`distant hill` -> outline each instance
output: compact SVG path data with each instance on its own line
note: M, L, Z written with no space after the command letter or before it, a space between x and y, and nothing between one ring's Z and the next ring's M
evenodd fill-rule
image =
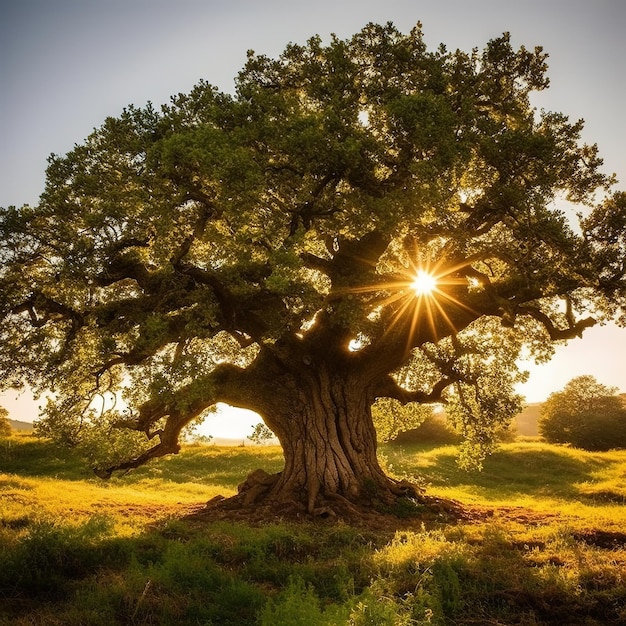
M513 425L518 435L525 436L539 436L538 425L539 414L543 403L539 402L537 403L530 403L526 405L522 412L513 419Z
M33 429L33 424L28 422L24 422L18 420L8 419L12 429L18 431L29 431Z

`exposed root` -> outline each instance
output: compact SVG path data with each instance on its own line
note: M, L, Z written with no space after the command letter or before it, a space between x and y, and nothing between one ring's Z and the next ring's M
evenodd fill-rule
M280 477L280 474L271 475L261 469L257 469L248 475L245 481L238 486L238 493L241 498L244 505L251 505L257 502L269 493Z
M448 523L486 518L489 514L485 511L469 509L456 502L427 496L416 486L406 481L390 482L387 489L356 498L350 498L344 495L318 490L313 500L307 493L277 493L275 488L280 478L280 474L271 475L260 469L251 473L238 487L238 494L228 499L218 495L188 517L199 520L233 519L251 523L265 523L270 520L280 520L302 522L319 520L336 521L340 520L355 526L368 526L382 529L410 525L411 520L415 523L431 522Z
M390 483L390 489L395 496L403 497L420 498L423 493L422 489L416 485L406 480L399 481Z

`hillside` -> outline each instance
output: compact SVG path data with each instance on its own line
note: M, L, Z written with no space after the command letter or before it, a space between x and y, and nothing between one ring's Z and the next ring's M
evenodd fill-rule
M280 448L273 446L220 447L200 445L183 446L182 452L106 482L94 478L72 451L56 449L51 443L17 432L0 451L0 625L153 626L176 624L220 624L224 626L333 626L374 624L378 626L507 624L511 626L623 626L626 622L626 491L622 480L626 451L591 453L535 442L505 444L486 460L482 474L471 474L457 468L455 446L382 446L381 457L396 477L419 477L428 488L425 501L369 516L354 525L331 519L302 519L298 524L273 517L262 524L247 525L245 518L214 519L206 501L234 494L241 479L258 466L275 473L284 465Z
M522 412L515 417L513 421L513 426L516 430L517 434L521 436L527 436L534 437L539 435L538 426L539 415L543 403L539 402L540 403L530 403L526 404Z
M12 429L16 431L25 432L33 430L33 424L28 422L20 421L18 420L8 419Z

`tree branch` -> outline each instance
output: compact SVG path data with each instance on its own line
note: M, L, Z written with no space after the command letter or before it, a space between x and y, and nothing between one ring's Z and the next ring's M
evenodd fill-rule
M551 318L546 314L536 307L528 305L518 307L518 314L525 314L529 315L538 321L544 326L552 341L572 339L576 337L581 337L584 330L595 325L598 321L592 317L588 317L575 322L571 310L568 311L567 317L569 325L567 329L561 329L557 328Z
M152 447L135 457L110 466L105 468L94 468L94 473L99 477L103 479L109 479L115 471L122 471L126 472L139 467L152 459L170 454L177 454L180 450L179 436L184 426L190 422L194 416L184 416L179 414L175 415L171 415L164 428L155 434L160 440L158 444Z
M327 275L331 272L332 267L332 263L329 259L325 259L308 252L304 252L300 254L300 257L306 267L310 269L317 270Z
M128 471L139 467L152 459L172 453L176 453L180 450L179 435L184 427L206 409L220 401L227 401L237 396L237 390L246 386L241 377L246 375L246 370L224 363L213 370L210 374L179 389L166 400L159 397L152 398L140 406L138 417L120 420L114 423L115 428L124 428L144 433L148 439L159 438L159 443L135 457L107 467L94 469L95 474L102 478L110 478L114 471ZM167 418L163 427L153 432L152 427L163 418ZM205 392L199 394L199 389Z
M441 378L431 389L429 392L417 391L411 391L401 387L391 375L387 375L377 388L376 393L376 397L387 397L395 399L404 404L411 402L418 402L424 404L445 402L442 394L447 387L456 382L454 378L446 377Z

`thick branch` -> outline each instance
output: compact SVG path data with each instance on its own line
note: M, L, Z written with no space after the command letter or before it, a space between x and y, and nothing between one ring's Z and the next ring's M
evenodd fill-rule
M317 270L327 275L329 275L332 269L332 263L330 260L319 257L311 253L305 252L300 255L300 257L306 267L310 269Z
M134 458L115 464L106 468L94 468L94 473L99 477L105 479L110 478L115 471L122 471L126 472L139 467L152 459L171 454L175 454L180 451L179 436L181 431L187 423L189 423L193 417L185 416L178 414L172 414L168 420L164 428L156 434L160 440L158 444L150 448Z
M411 391L401 387L391 375L385 377L376 390L376 397L387 397L395 399L404 404L411 402L415 402L423 404L436 403L445 401L442 394L446 388L455 382L454 378L445 377L441 378L432 388L429 392L417 391Z
M149 433L152 426L165 417L183 414L188 422L206 409L220 401L228 402L237 388L246 385L242 378L245 374L245 370L225 362L218 366L207 375L201 378L197 378L191 383L179 389L165 399L157 396L145 402L139 409L139 415L135 418L118 421L116 426Z
M76 325L82 325L84 320L82 314L68 306L50 298L39 292L34 292L27 300L11 309L11 313L16 314L27 312L31 318L31 322L35 327L44 326L53 314L66 319L72 320ZM43 317L39 314L39 310L44 313Z
M310 191L310 199L305 202L292 211L292 217L290 225L289 236L293 238L301 224L306 231L310 229L313 218L318 217L327 217L336 213L336 209L332 209L319 210L316 206L317 202L326 188L329 186L334 187L339 183L339 178L336 174L332 173L327 175Z
M116 471L126 471L137 468L154 458L178 452L181 447L178 440L181 430L204 410L220 401L228 401L238 397L238 389L245 388L245 382L240 379L245 374L245 370L229 364L223 364L214 369L210 374L202 379L197 379L192 383L178 390L166 400L156 397L146 402L140 407L138 417L118 421L113 425L117 428L124 428L145 433L148 439L159 438L159 443L135 457L108 467L95 469L95 474L102 478L108 478ZM152 427L163 418L167 418L164 427L153 432Z
M589 317L576 321L575 323L570 310L568 317L569 328L561 329L557 328L549 316L536 307L528 305L519 307L519 313L529 315L538 321L544 326L552 341L572 339L576 337L581 337L584 330L595 325L597 321L594 317Z
M213 204L201 200L202 208L194 226L193 232L185 238L179 248L173 256L170 263L176 268L182 260L187 256L190 251L194 241L200 238L203 234L209 220L214 219L219 216L219 212L215 208ZM198 202L198 198L191 198Z

